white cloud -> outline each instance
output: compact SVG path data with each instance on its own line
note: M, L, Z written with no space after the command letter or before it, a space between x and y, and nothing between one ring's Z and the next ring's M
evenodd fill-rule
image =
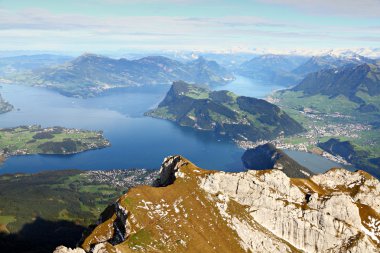
M201 18L154 16L98 17L69 14L54 14L43 9L28 9L15 12L0 8L0 49L15 47L52 48L89 48L85 51L98 48L119 48L123 47L156 48L212 48L216 49L237 46L247 47L251 46L298 47L300 44L314 46L319 43L324 47L338 42L355 44L361 47L370 46L380 40L380 27L345 27L338 26L322 27L288 23L281 23L255 16L237 16L213 18Z
M295 8L302 11L306 11L311 14L326 15L360 16L365 17L380 17L380 0L258 0L264 3L271 4L278 4Z

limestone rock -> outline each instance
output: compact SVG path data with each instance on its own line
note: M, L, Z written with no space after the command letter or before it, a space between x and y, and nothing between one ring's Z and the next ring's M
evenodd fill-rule
M84 249L78 248L73 249L62 246L60 246L56 248L53 253L85 253Z
M110 213L104 216L101 223L87 236L81 246L88 252L98 253L109 252L115 253L144 252L329 252L380 252L380 182L365 172L349 172L343 169L333 169L321 175L314 176L309 179L289 178L280 170L267 170L232 173L202 170L181 156L172 156L164 160L156 187L140 186L132 189L118 200L116 204L109 209ZM64 250L54 253L72 253L64 248L56 248Z

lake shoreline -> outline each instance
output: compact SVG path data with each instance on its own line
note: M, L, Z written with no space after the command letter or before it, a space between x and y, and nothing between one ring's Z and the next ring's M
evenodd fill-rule
M81 99L66 97L56 92L42 88L2 84L1 94L19 110L0 115L0 128L38 124L44 126L52 126L57 125L69 128L86 129L102 129L106 138L112 143L111 147L66 156L48 155L33 155L9 157L0 167L0 174L13 173L31 173L54 169L106 170L136 168L158 169L156 165L161 164L163 158L175 154L180 154L192 161L201 168L234 172L244 171L245 169L241 161L244 150L238 147L235 143L219 138L214 134L178 126L172 122L142 116L145 112L157 105L164 97L169 87L155 87L154 91L145 88L110 92L95 98ZM246 83L246 87L253 87L254 83ZM270 88L265 87L267 91L262 93L270 92ZM219 88L224 89L229 89L224 85ZM237 79L234 83L236 86L240 79Z

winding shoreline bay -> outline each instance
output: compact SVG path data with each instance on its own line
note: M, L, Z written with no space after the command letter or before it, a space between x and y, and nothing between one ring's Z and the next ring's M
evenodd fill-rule
M154 90L145 88L122 89L117 92L111 92L95 98L83 99L66 97L53 91L42 88L3 84L1 92L15 107L20 109L0 115L0 128L6 128L24 125L61 126L78 129L100 129L104 131L104 136L112 143L111 147L84 152L72 155L26 155L9 157L0 167L0 174L23 172L24 173L33 173L48 170L55 170L71 168L86 170L96 169L103 170L138 168L156 169L157 164L161 162L162 157L178 153L190 158L205 168L216 168L227 171L243 171L244 167L241 160L244 150L231 141L211 133L178 126L172 122L143 116L144 112L156 107L164 97L169 87L165 86L157 86ZM323 172L332 167L343 167L339 164L333 163L319 156L298 152L293 154L298 162L315 160L309 168L318 173ZM264 84L251 80L238 78L236 82L236 88L240 90L239 95L249 86L247 82L251 81L251 87L256 87L259 92L259 97L277 87L263 87ZM243 81L243 87L238 85ZM251 97L256 95L250 92Z

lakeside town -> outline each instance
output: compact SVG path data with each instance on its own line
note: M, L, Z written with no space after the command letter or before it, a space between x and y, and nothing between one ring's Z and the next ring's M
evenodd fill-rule
M128 189L137 185L152 185L155 179L157 179L159 174L159 170L137 169L116 169L107 171L101 170L93 170L84 172L84 175L87 179L89 183L95 184L102 184L111 185L122 188Z
M337 118L344 119L351 118L351 116L347 116L339 113L327 114L316 113L312 110L304 109L300 113L313 121L308 124L306 132L288 137L281 135L275 139L269 140L247 141L249 140L235 140L235 141L239 147L246 149L254 148L265 143L270 143L276 146L276 148L290 150L313 153L324 157L331 161L345 165L351 165L350 163L340 156L334 155L319 148L318 145L322 139L331 138L337 138L342 137L350 139L360 138L359 134L362 132L371 130L371 126L360 123L333 123L325 118Z

